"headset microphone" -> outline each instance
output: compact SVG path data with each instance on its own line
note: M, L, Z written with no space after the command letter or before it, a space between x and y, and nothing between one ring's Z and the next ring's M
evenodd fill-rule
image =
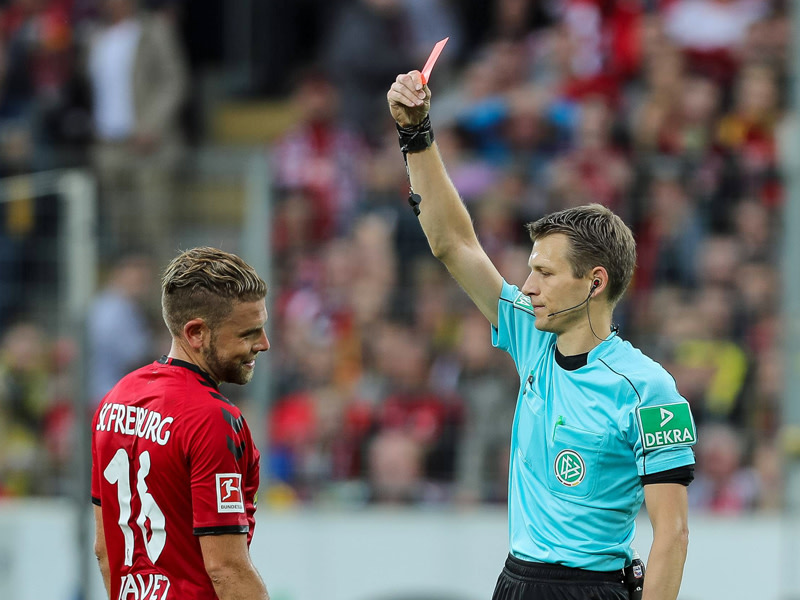
M601 283L599 279L593 280L591 288L585 300L578 304L572 307L554 312L547 315L548 318L567 312L574 310L581 307L585 304L588 303L594 291Z

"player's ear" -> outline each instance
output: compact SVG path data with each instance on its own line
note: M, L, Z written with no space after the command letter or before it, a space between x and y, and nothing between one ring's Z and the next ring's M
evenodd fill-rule
M204 347L210 336L210 331L208 326L202 318L196 318L187 322L184 326L183 331L185 339L193 349L198 350Z

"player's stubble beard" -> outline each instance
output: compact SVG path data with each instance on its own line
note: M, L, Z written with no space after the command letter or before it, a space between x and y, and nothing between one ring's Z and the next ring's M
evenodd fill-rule
M213 376L220 382L231 383L241 385L247 384L253 377L254 369L249 369L244 366L244 361L237 359L224 360L219 354L216 342L216 335L212 333L208 348L203 351L204 359L208 368Z

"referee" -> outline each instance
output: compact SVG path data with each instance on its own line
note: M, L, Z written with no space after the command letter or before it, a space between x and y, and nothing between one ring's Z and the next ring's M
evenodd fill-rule
M480 246L469 215L448 175L436 146L428 114L431 94L417 70L399 75L387 94L390 111L395 119L413 190L409 200L429 241L430 247L491 323L493 344L507 351L515 362L521 382L512 432L509 484L509 554L494 593L493 600L622 600L639 596L646 600L676 600L679 591L688 544L687 487L693 478L695 429L687 401L678 393L673 378L658 364L620 338L612 324L612 311L631 281L636 261L635 241L628 227L613 212L596 204L555 212L527 226L533 243L529 263L531 273L521 289L506 282ZM642 572L632 568L635 518L645 500L654 535L641 597L629 582Z

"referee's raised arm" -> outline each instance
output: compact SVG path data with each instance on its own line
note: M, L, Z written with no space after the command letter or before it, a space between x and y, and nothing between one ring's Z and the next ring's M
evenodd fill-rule
M422 227L434 255L443 262L450 272L489 321L496 326L498 321L498 302L502 288L502 277L482 248L478 240L469 214L447 173L436 144L428 115L431 99L431 92L427 85L423 85L419 71L413 71L398 76L387 94L390 111L398 126L401 148L407 162L411 186L414 192L413 201Z

